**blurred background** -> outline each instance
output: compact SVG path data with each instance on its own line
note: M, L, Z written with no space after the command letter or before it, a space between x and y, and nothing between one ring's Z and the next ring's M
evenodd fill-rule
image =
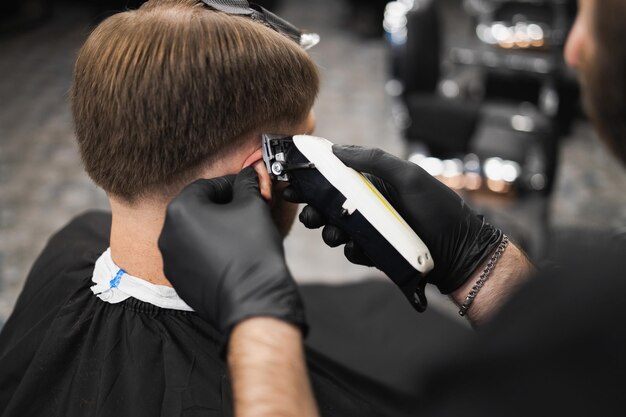
M576 11L576 0L315 0L256 1L300 27L320 34L322 42L310 51L322 73L322 89L316 107L318 125L316 134L337 142L379 147L417 163L470 200L476 209L512 236L539 263L575 231L583 230L592 242L594 234L619 233L626 219L626 175L600 144L582 113L575 75L565 68L562 56L564 43ZM76 53L94 25L114 12L137 7L143 2L127 0L69 1L23 0L0 5L0 324L9 315L29 269L50 235L79 213L91 209L108 209L106 197L84 174L73 135L68 95ZM309 231L297 222L286 243L289 265L300 282L342 283L381 278L376 271L350 265L343 258L341 249L330 250L322 243L319 231Z

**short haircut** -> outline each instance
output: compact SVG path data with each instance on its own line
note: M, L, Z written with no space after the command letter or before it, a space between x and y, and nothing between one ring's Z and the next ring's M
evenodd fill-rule
M316 65L299 45L285 36L249 18L230 15L210 9L197 0L150 0L137 10L116 14L103 21L91 34L81 49L76 62L71 96L76 135L85 169L92 179L107 192L131 202L138 198L154 194L168 194L194 178L202 168L242 143L242 139L254 131L279 132L304 120L314 103L319 87L319 77Z

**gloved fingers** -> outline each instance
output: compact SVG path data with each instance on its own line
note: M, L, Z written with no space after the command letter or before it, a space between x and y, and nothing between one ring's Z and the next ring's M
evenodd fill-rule
M348 234L341 229L335 226L329 224L324 227L322 233L322 237L324 242L329 246L333 248L349 242L351 238Z
M262 199L258 175L253 166L248 166L241 171L235 178L233 186L233 200L242 200L250 198L255 198Z
M347 259L352 263L365 266L372 267L376 266L371 260L365 253L361 247L353 241L349 241L344 248L344 254Z
M408 162L402 160L378 148L368 148L351 145L333 145L333 153L346 165L360 172L372 174L388 182L395 183L402 179L403 175L406 171Z
M193 200L206 201L206 199L217 204L224 204L228 202L232 199L233 191L233 184L236 176L232 175L225 176L209 179L199 179L190 184L181 191L174 201L182 201Z
M289 202L297 204L306 203L299 194L294 187L290 185L284 189L282 195L283 199Z
M215 178L211 180L212 184L212 188L210 197L211 201L212 201L218 204L226 204L232 200L233 192L233 184L235 180L235 175L229 175Z
M303 223L306 228L311 229L316 229L326 225L327 221L316 209L309 205L306 205L303 209L299 216L300 223Z
M232 200L233 185L235 178L234 174L210 179L199 179L190 184L179 193L167 207L165 221L157 244L163 256L165 267L176 263L178 259L175 255L180 247L181 239L187 240L181 236L188 229L184 226L199 216L197 214L209 211L213 205L226 204ZM171 252L174 256L168 257Z

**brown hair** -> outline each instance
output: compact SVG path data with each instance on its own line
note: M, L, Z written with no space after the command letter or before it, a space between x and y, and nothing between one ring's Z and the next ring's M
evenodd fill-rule
M76 62L72 92L72 108L80 151L86 170L92 179L107 192L129 201L153 193L166 193L192 179L199 169L239 144L246 135L256 131L278 132L304 120L314 102L319 84L317 68L305 51L290 39L248 18L229 15L206 8L198 0L151 0L135 11L129 11L112 16L100 24L89 37L80 51Z
M623 22L626 17L626 2L622 0L603 0L594 2L594 13L592 33L595 38L595 49L591 55L592 61L587 63L583 69L583 76L585 80L586 105L589 115L602 138L622 162L626 165L626 50L622 42L626 36L626 27Z

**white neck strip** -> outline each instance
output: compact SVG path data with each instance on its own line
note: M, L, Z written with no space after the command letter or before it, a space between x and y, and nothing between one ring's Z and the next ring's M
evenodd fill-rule
M178 295L173 288L165 286L153 284L147 281L130 275L116 265L112 260L110 248L108 248L99 258L96 262L92 280L95 284L91 288L94 294L103 301L113 304L117 304L131 297L156 306L161 308L185 311L194 311Z

